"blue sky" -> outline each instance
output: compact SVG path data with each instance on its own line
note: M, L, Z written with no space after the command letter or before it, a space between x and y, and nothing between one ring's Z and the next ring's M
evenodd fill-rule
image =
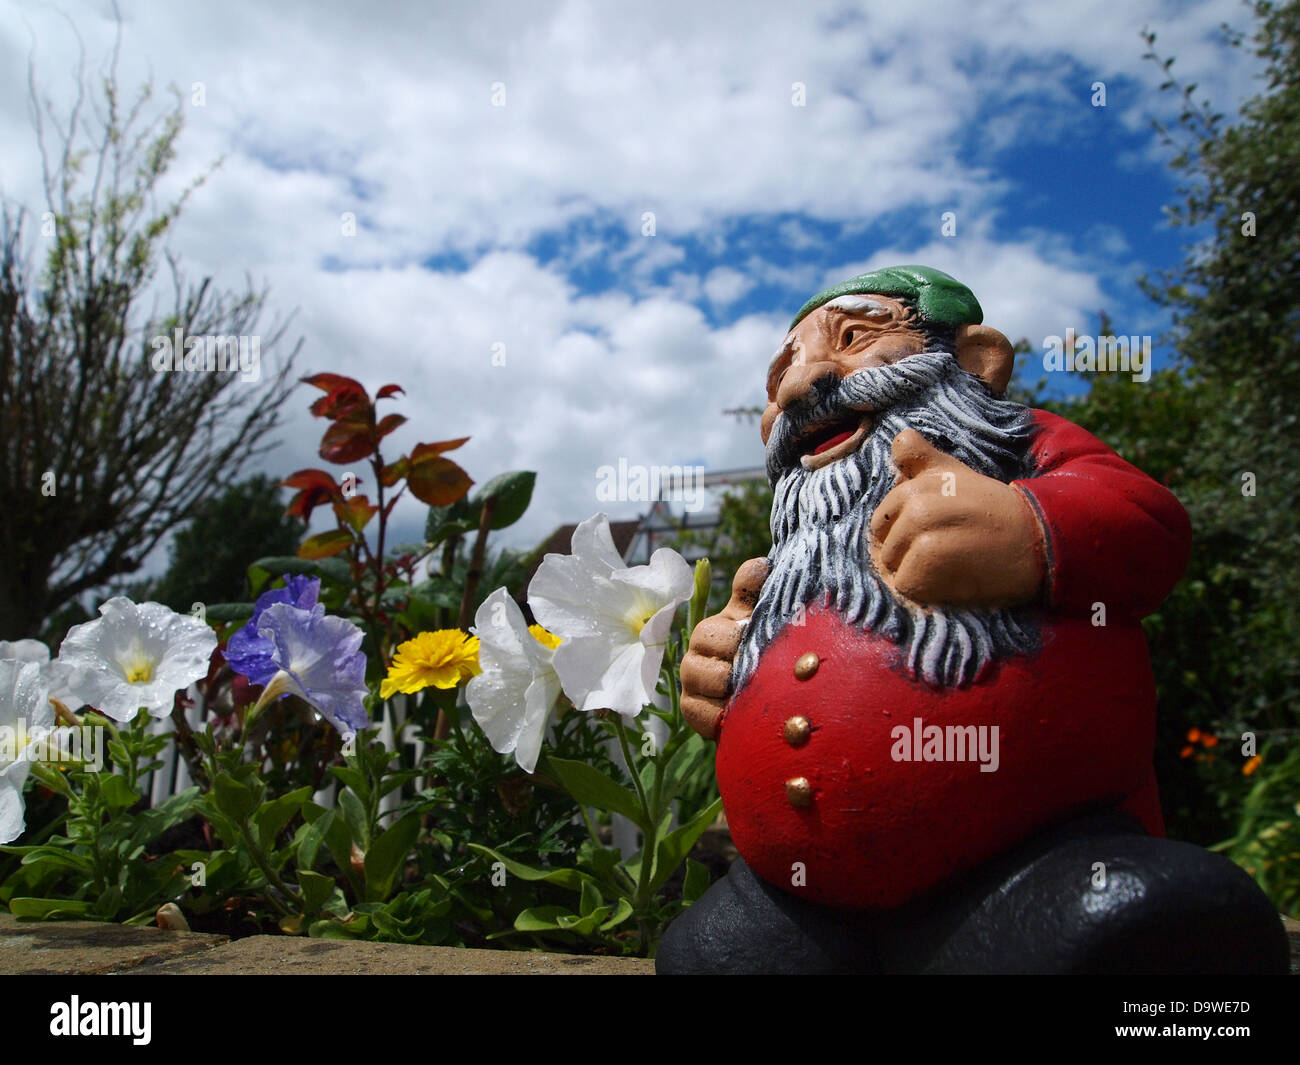
M502 542L531 547L557 525L593 514L600 465L698 463L714 470L761 464L757 430L720 413L761 402L765 370L792 314L816 289L869 267L915 261L946 269L973 288L990 324L1035 346L1024 372L1039 378L1044 337L1093 330L1104 307L1120 334L1160 334L1168 321L1137 292L1136 278L1179 261L1189 235L1167 228L1161 208L1176 198L1167 156L1150 126L1178 110L1138 32L1150 25L1175 69L1230 114L1255 87L1253 58L1221 44L1218 25L1250 26L1237 1L1072 0L1030 6L996 0L919 0L897 3L415 4L123 2L122 84L182 88L187 126L165 191L173 195L220 155L225 162L190 199L171 244L192 272L237 289L247 272L270 287L272 309L297 312L301 373L327 370L408 388L397 445L470 435L458 457L479 483L508 468L539 471L533 510ZM3 0L0 24L0 186L8 199L40 212L39 168L26 102L27 61L55 104L70 100L79 31L93 69L113 42L109 3ZM319 463L305 389L290 399L280 446L248 469L283 474ZM399 509L399 540L416 537L423 517L416 504ZM956 236L940 232L945 211L956 212ZM612 517L635 517L637 503L611 506ZM1048 382L1059 395L1081 386L1062 377ZM1096 81L1106 83L1106 107L1092 105ZM343 214L356 215L356 236L342 234Z

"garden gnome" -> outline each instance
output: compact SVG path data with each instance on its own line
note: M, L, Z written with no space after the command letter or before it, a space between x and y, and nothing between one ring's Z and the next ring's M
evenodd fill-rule
M1004 398L1014 359L1010 342L986 324L971 290L937 269L905 265L868 272L818 294L801 308L769 368L762 431L773 495L771 554L740 567L727 608L697 626L682 666L683 712L698 733L717 742L716 775L740 860L669 929L657 957L660 972L1199 972L1286 971L1287 951L1282 924L1261 890L1232 862L1195 846L1166 840L1153 768L1156 696L1140 619L1158 606L1182 574L1190 551L1190 522L1175 497L1077 425Z

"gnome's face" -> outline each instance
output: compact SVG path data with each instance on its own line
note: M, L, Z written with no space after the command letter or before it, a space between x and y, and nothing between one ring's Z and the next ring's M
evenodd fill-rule
M777 417L794 405L807 403L819 381L840 380L857 370L890 364L926 350L929 344L913 309L898 298L874 295L844 295L811 312L791 331L770 365L767 381L767 405L761 421L762 438L766 445ZM802 465L811 471L855 453L871 429L871 417L841 415L801 427L798 445Z
M1024 407L999 397L1009 375L1012 347L998 331L975 323L946 328L918 318L909 302L874 294L847 294L816 308L798 322L771 363L762 432L767 449L767 470L774 492L769 570L733 663L732 692L743 687L768 643L806 609L830 604L848 623L879 632L902 646L909 671L934 686L969 684L996 659L1032 649L1038 636L1034 624L1007 607L914 602L896 595L877 570L870 553L869 525L877 508L896 482L891 446L900 433L914 429L975 474L1005 483L1026 473L1030 420Z

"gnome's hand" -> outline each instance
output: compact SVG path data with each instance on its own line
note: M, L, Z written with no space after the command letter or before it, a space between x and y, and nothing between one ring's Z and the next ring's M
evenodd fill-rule
M732 663L768 572L768 562L764 557L747 560L738 570L734 578L732 597L721 612L699 622L693 631L688 650L681 664L680 674L683 688L681 707L687 723L706 740L715 738L729 692Z
M979 473L935 447L919 433L908 428L893 439L892 458L898 472L897 483L877 506L870 522L870 555L879 573L895 592L920 604L963 606L1011 606L1038 600L1045 580L1045 534L1031 505L1015 487Z

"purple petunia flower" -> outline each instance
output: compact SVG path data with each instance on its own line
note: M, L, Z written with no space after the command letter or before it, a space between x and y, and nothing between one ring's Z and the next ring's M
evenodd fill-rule
M311 705L345 736L365 728L369 721L362 699L368 693L365 683L366 659L360 648L364 633L348 619L326 616L324 606L316 605L308 611L284 602L266 607L261 616L257 635L272 648L270 656L272 673L253 712L286 694L294 694Z
M286 587L269 590L258 597L252 617L246 625L231 636L223 653L234 671L246 677L252 685L261 686L268 683L278 668L273 660L273 647L270 641L259 635L258 627L265 610L276 603L283 603L310 612L317 604L321 583L320 579L297 575L293 576L285 575Z

